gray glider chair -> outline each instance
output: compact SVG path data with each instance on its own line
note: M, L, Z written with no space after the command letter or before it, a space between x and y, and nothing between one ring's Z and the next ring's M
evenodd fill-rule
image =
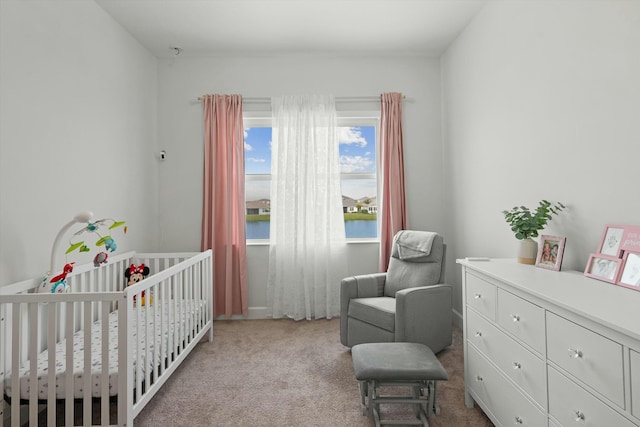
M391 256L387 272L362 275L345 278L341 282L340 336L342 344L349 347L362 343L379 342L415 342L427 345L435 354L452 343L452 289L450 285L443 284L446 247L441 236L436 233L424 231L402 230L394 236Z

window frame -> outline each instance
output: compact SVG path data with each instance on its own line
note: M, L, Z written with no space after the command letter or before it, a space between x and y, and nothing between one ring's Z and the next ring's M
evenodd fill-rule
M380 111L366 110L368 111L337 111L337 126L342 127L352 127L369 126L374 127L375 133L375 140L374 144L376 162L374 172L370 173L341 173L340 180L374 179L376 183L376 196L377 209L376 216L379 212L380 190L380 164L379 160L380 148L379 140L380 120ZM266 127L272 127L272 117L270 112L243 112L243 128ZM359 237L347 238L347 243L356 243L360 242L369 243L376 243L380 241L380 222L376 220L377 230L376 237ZM245 170L245 183L251 181L271 181L271 174L247 174ZM270 239L252 239L246 238L247 245L266 245L270 244Z

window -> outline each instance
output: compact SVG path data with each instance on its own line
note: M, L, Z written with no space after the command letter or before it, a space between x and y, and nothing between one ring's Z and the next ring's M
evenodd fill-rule
M373 117L376 113L354 115L352 112L348 117L338 117L340 149L341 182L346 239L376 239L378 235L377 205L377 141L378 119ZM245 166L246 236L247 240L268 241L270 224L271 148L271 118L245 117Z

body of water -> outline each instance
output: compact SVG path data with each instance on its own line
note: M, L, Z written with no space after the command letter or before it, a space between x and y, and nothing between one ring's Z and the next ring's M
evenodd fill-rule
M345 222L345 232L347 238L373 238L377 237L377 221L371 220L350 220ZM251 221L246 223L246 231L247 239L269 239L270 231L270 223L267 221Z

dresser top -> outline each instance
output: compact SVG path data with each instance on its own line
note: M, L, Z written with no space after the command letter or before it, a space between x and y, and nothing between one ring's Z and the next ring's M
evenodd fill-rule
M534 266L517 263L515 259L491 259L487 261L471 261L464 259L457 259L457 263L487 276L508 284L514 288L525 292L545 301L585 317L635 339L640 341L640 291L612 284L587 277L583 273L576 271L557 271L545 269Z

